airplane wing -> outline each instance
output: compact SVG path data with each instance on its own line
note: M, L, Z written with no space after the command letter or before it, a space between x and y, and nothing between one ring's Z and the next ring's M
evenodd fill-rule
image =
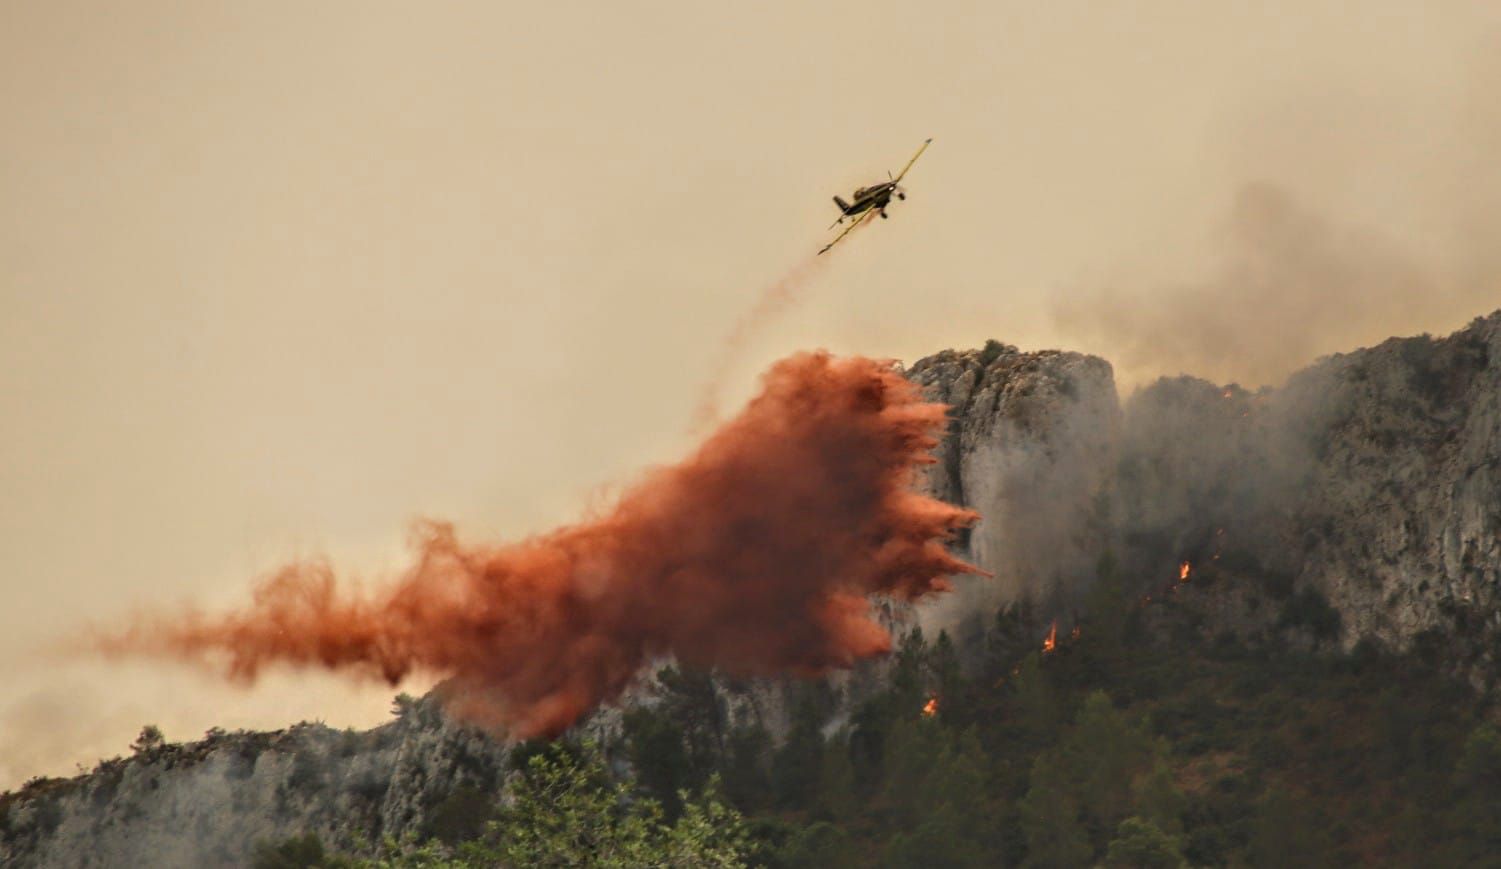
M819 255L826 252L856 228L867 221L878 212L878 209L872 208L865 212L858 218L854 220L835 238L818 252Z
M927 146L931 143L932 139L928 138L909 161L900 173L893 179L893 183L899 183L912 166L925 150Z

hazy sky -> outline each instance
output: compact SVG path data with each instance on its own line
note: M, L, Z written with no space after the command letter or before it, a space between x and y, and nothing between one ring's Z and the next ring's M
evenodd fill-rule
M210 727L273 727L308 718L365 726L385 718L390 691L307 676L280 677L246 693L175 668L60 659L49 645L140 607L244 600L250 581L294 556L324 553L369 580L400 567L407 522L420 515L454 519L469 537L502 538L563 522L647 463L671 460L692 444L692 414L728 333L758 295L823 244L838 194L899 168L925 136L935 137L889 219L849 239L789 310L745 346L727 389L742 398L766 361L812 346L906 359L992 337L1033 349L1062 346L1106 354L1127 383L1182 370L1258 384L1318 355L1399 334L1448 330L1501 305L1496 233L1501 206L1501 7L1493 3L647 3L0 3L0 662L0 787L121 752L144 722L185 740Z

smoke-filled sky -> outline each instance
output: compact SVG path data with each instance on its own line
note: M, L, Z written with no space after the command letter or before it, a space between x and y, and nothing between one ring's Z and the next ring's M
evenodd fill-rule
M271 727L308 717L363 726L383 719L390 695L309 676L277 677L246 693L170 668L60 660L48 645L78 628L162 603L236 604L252 581L296 557L322 555L370 580L399 570L410 519L450 518L467 538L502 540L553 526L693 447L702 385L717 374L725 341L759 296L825 241L833 196L899 168L924 137L935 137L888 220L852 237L776 321L744 341L725 383L728 412L769 361L803 347L908 359L993 337L1030 348L1064 346L1109 356L1126 385L1180 370L1251 384L1275 381L1310 358L1398 334L1448 330L1501 305L1501 179L1492 156L1501 150L1501 11L1492 3L979 3L921 7L903 3L611 4L161 3L0 3L0 659L0 787L121 752L144 722L186 739L211 726Z

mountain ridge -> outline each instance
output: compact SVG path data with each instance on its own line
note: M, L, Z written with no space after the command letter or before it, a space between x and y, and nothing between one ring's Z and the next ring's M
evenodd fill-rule
M1163 378L1121 401L1105 359L1066 351L1025 352L995 341L978 350L941 352L915 362L906 373L933 398L954 406L951 426L924 483L933 495L980 511L985 519L958 545L997 579L964 581L949 598L915 612L889 607L884 620L899 631L914 624L950 630L961 649L976 655L976 630L1003 601L1025 596L1067 626L1093 582L1101 551L1117 559L1135 597L1172 593L1196 614L1198 631L1251 643L1281 640L1349 649L1368 641L1399 651L1435 641L1445 642L1451 669L1485 692L1496 684L1498 662L1490 650L1501 635L1501 317L1499 310L1446 337L1399 338L1318 360L1275 389L1246 390L1189 377ZM337 847L428 830L460 793L496 789L506 773L508 747L444 715L436 697L398 699L395 721L357 733L306 724L270 733L210 733L196 743L148 746L72 779L36 780L0 798L0 860L8 865L237 864L256 843L312 830ZM790 724L788 684L730 685L714 684L734 716L782 737ZM879 662L835 681L847 709L882 666ZM606 709L582 728L606 736L620 728L620 710ZM1303 602L1318 599L1338 617L1290 617ZM654 676L644 680L630 702L650 703Z

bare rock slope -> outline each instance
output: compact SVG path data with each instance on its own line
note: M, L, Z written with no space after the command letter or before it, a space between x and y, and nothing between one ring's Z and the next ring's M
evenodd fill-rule
M312 723L274 732L211 733L199 742L150 746L127 758L103 762L90 774L67 780L39 780L15 793L0 796L0 865L21 867L246 866L256 844L311 832L331 846L353 849L386 836L421 832L421 825L446 799L468 787L492 793L504 771L507 749L480 732L454 723L442 714L434 698L407 702L401 699L398 720L366 732L340 731Z

